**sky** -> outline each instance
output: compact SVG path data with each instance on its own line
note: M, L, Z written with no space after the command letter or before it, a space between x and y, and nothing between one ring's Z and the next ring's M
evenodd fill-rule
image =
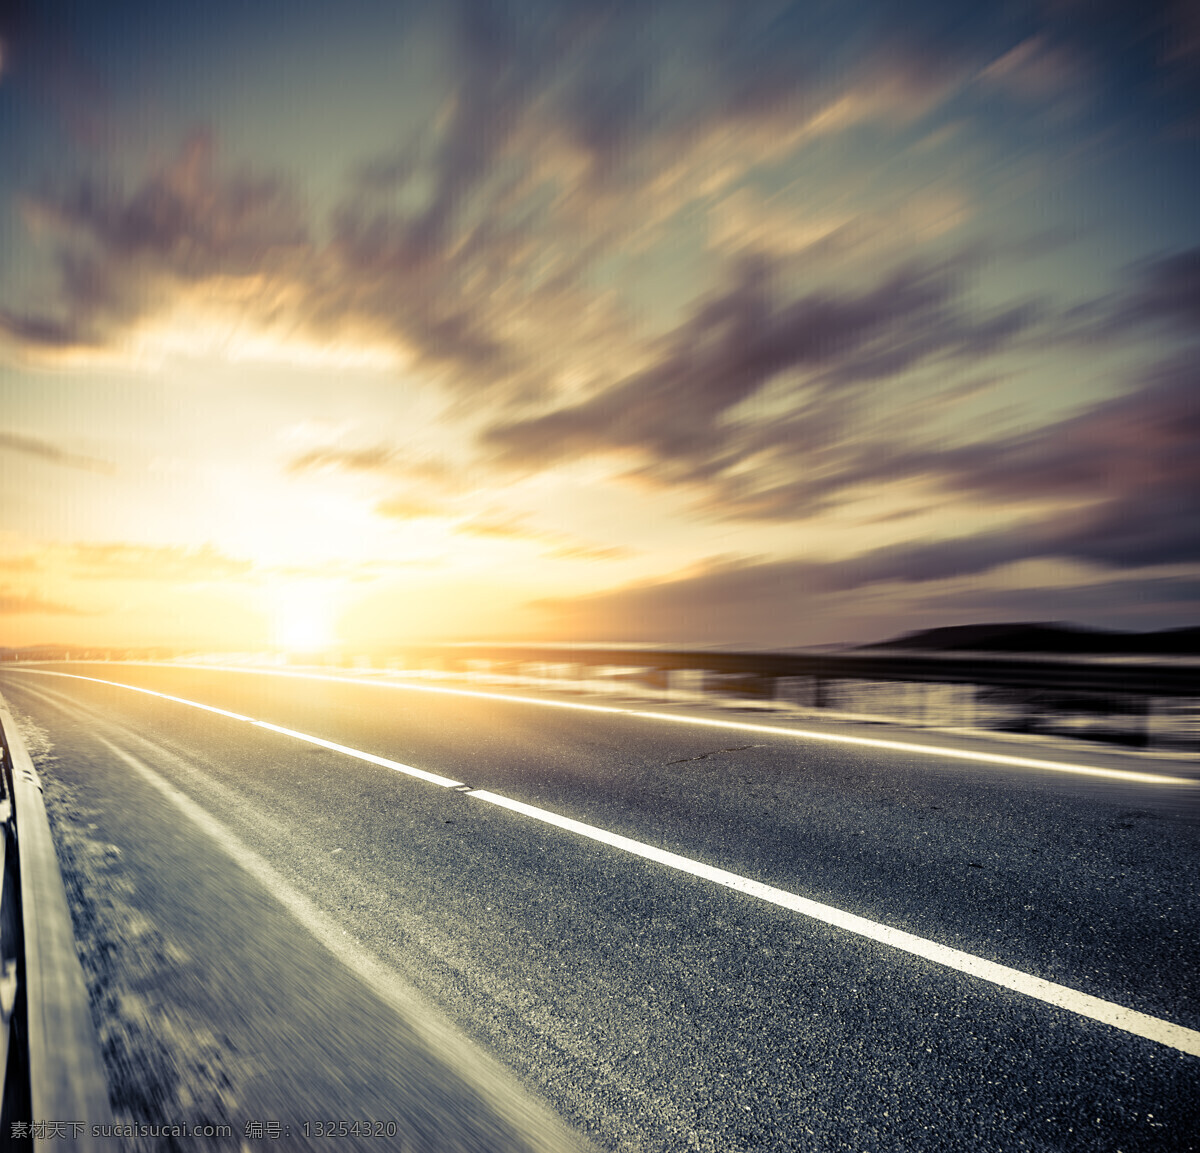
M986 621L1053 620L1136 631L1197 624L1200 592L1200 8L1188 0L1026 0L1012 3L599 0L166 4L0 0L0 644L179 645L219 650L394 645L430 638L639 642L777 648L872 641L919 628Z

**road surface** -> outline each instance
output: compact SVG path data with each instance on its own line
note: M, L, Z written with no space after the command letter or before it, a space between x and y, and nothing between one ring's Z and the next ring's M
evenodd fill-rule
M541 704L457 687L117 664L64 664L0 672L0 692L31 723L119 1118L128 1123L228 1125L229 1137L180 1137L151 1147L506 1150L1158 1150L1200 1148L1200 804L1197 763L876 727L824 727L866 743L824 741L810 724L751 713L656 707L625 701L622 712ZM888 747L891 741L966 751L967 757ZM1052 762L1049 767L997 762L995 755Z

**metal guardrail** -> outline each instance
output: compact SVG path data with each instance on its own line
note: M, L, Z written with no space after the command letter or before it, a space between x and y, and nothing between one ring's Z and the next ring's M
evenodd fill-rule
M4 755L3 847L4 879L0 916L4 929L0 961L0 1030L5 1069L1 1146L18 1145L11 1137L20 1122L65 1122L75 1150L100 1149L103 1139L92 1135L92 1127L113 1124L97 1036L90 1016L87 993L75 943L66 895L54 848L40 782L23 741L4 700L0 696L0 741Z
M995 686L1188 697L1200 696L1200 665L1159 663L1151 664L1073 660L1062 657L928 655L912 653L785 653L625 647L462 644L416 644L404 647L404 656L456 662L484 659L497 663L568 662L600 666L638 665L653 670L697 670L762 677L766 679L805 676L831 680L860 679Z
M789 709L823 721L862 720L1059 737L1077 737L1174 755L1200 753L1200 664L1154 665L1010 657L904 654L798 654L594 646L472 645L408 645L402 658L354 658L354 667L499 680L503 683L532 683L619 688L675 701L721 700L746 706Z

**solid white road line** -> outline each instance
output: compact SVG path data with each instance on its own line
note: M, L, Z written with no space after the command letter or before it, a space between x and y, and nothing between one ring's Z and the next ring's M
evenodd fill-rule
M821 922L923 958L1193 1056L1200 1056L1200 1032L1081 992L759 882L486 790L466 790L466 795L674 869L791 910ZM124 688L203 709L320 746L445 787L465 789L460 782L355 749L182 698L135 686L71 674L47 673ZM130 758L110 745L114 752L128 762Z
M1200 1032L1175 1024L887 926L777 888L485 790L475 790L466 795L475 798L754 897L942 965L1195 1056L1200 1056Z
M386 758L342 745L314 736L195 701L137 686L78 675L41 670L21 670L19 671L77 679L126 689L214 713L319 746L444 787L462 788L461 782Z

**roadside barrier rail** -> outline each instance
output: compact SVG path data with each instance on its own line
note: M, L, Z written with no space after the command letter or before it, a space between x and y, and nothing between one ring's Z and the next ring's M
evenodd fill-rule
M97 1036L90 1014L86 986L77 953L65 889L55 853L40 782L28 752L4 700L0 696L0 744L3 750L5 796L2 803L4 883L0 905L0 920L4 927L0 960L0 1054L4 1059L5 1078L0 1146L18 1145L12 1136L22 1123L65 1123L74 1150L100 1149L104 1139L92 1134L93 1126L113 1124Z

